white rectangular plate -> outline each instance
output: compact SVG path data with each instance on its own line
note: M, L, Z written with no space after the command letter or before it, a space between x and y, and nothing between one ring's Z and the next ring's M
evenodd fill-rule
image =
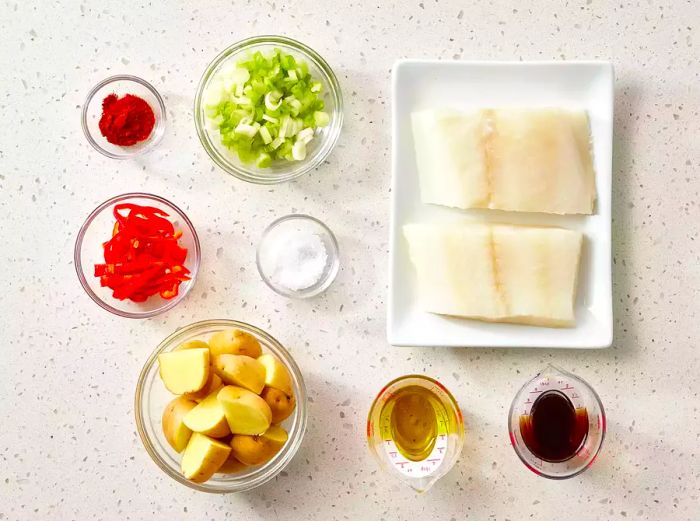
M389 343L396 345L428 346L603 348L611 345L613 332L611 268L611 202L613 102L613 67L607 62L458 62L404 60L396 63L392 75L392 129L393 133L389 284L387 334ZM412 112L423 109L444 108L509 107L558 107L587 110L591 124L597 196L595 212L590 216L561 216L542 214L481 210L463 211L421 203L410 116ZM577 327L560 329L510 324L488 323L427 313L418 308L415 287L415 273L409 258L407 245L401 227L408 222L487 220L520 224L551 225L580 230L585 236L580 269L576 306Z

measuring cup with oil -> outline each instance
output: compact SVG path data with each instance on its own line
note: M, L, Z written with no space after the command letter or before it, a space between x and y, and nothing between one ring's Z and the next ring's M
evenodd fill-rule
M426 491L452 468L457 460L463 444L464 430L462 414L455 399L445 387L434 379L420 375L406 375L393 380L382 389L373 402L368 415L367 434L369 448L382 468L419 492Z
M553 479L565 479L575 476L590 467L601 449L606 429L605 413L599 397L590 385L573 374L549 365L523 386L513 400L509 415L509 432L512 445L516 453L526 466L538 475Z

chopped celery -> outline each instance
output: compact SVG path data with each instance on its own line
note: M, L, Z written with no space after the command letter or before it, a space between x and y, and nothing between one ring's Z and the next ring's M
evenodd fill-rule
M330 120L329 115L325 112L319 111L317 111L313 114L315 126L320 127L327 126Z
M262 126L259 130L259 133L263 141L266 145L271 143L272 141L271 133L270 132L266 126Z
M259 124L255 123L256 124L250 125L242 122L237 125L234 131L234 133L243 135L251 138L255 136L258 131Z
M277 48L269 53L255 52L234 63L224 65L212 81L203 98L203 108L209 128L219 129L221 144L237 154L242 162L253 163L259 168L267 168L275 161L300 161L306 157L308 143L315 138L315 129L330 124L330 115L324 111L324 103L320 96L324 85L310 75L308 64Z
M265 168L270 166L272 162L271 156L267 153L263 152L258 155L258 156L256 160L256 166L260 168Z
M306 144L301 141L296 141L292 148L292 155L295 160L303 160L306 156Z
M264 100L265 106L268 110L273 111L277 110L280 106L282 102L281 99L282 93L277 91L273 91L265 94Z
M314 132L312 128L307 127L298 132L297 137L297 141L302 141L305 145L313 139Z

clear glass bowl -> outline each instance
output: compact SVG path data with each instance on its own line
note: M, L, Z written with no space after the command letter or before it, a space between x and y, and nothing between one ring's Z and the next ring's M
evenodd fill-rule
M529 470L542 477L559 480L573 477L590 468L595 461L602 447L606 431L606 417L602 401L594 389L580 377L550 364L539 372L536 376L524 384L514 398L510 408L508 422L510 441L518 457ZM582 443L569 458L562 461L552 461L544 460L529 448L523 436L521 428L521 421L530 415L537 402L539 397L550 393L555 393L565 397L576 412L578 419L580 411L584 411L588 429Z
M182 210L162 197L145 193L129 193L116 196L106 201L93 210L79 230L74 248L74 263L79 280L88 295L101 307L119 316L129 318L148 318L169 310L183 300L194 284L197 276L201 257L200 243L192 223ZM144 302L137 303L127 299L122 301L114 298L110 288L100 286L100 278L94 276L94 264L104 263L103 243L110 238L114 224L113 207L121 203L131 203L146 206L154 206L166 212L176 228L183 232L179 243L189 251L184 266L190 270L191 279L180 284L178 295L171 299L164 299L157 294L149 298Z
M82 128L89 143L98 151L108 157L115 159L128 159L147 152L153 149L163 137L166 119L166 110L162 97L152 85L144 80L135 76L127 75L117 75L105 79L92 88L88 94L82 110ZM101 118L103 101L109 94L116 94L120 97L126 94L135 95L145 100L153 110L155 118L155 125L149 137L145 140L131 146L119 146L108 142L99 129L99 122Z
M209 320L195 323L178 330L165 339L149 357L140 374L135 395L135 413L138 432L146 450L153 460L167 475L186 486L200 491L216 493L243 492L258 486L272 479L287 466L300 447L306 429L307 419L307 395L301 371L290 354L280 343L267 333L249 324L233 320ZM272 353L284 363L291 375L296 402L294 413L281 424L288 433L288 440L281 450L270 460L261 466L251 467L239 474L216 474L205 483L195 483L186 479L180 472L181 455L173 450L163 435L161 421L164 406L175 397L167 391L159 377L157 358L160 353L170 351L185 341L205 338L213 333L230 328L238 328L255 336L260 342L264 352Z
M194 110L197 133L204 148L214 162L229 174L245 181L261 184L275 184L291 180L319 166L330 153L338 140L343 120L343 107L341 91L337 78L326 61L311 48L295 40L281 36L258 36L235 43L223 51L209 64L200 81L195 98ZM210 127L206 120L203 105L203 95L221 68L232 61L237 61L249 53L257 51L265 52L277 48L307 62L311 75L323 84L323 99L325 103L325 110L330 116L330 122L327 126L317 129L315 137L308 145L306 158L301 161L276 161L268 168L258 168L253 164L243 164L234 152L230 151L221 144L218 130Z
M280 218L272 222L265 230L262 235L256 250L256 264L262 280L274 291L282 296L294 298L308 298L318 295L327 289L334 280L338 272L340 263L338 243L332 231L321 221L311 216L302 214L291 214ZM308 231L317 235L324 244L327 256L323 271L318 281L314 284L298 290L292 290L282 285L276 280L275 273L274 259L279 252L280 244L290 234L301 230Z
M420 493L427 491L442 477L448 473L457 462L464 442L464 423L462 413L457 402L448 389L436 380L424 375L411 374L396 378L382 388L371 405L367 420L367 440L370 451L383 470L402 481ZM404 391L412 388L422 388L431 403L437 423L437 436L429 455L418 461L408 459L400 450L395 438L391 420L396 403L395 399Z

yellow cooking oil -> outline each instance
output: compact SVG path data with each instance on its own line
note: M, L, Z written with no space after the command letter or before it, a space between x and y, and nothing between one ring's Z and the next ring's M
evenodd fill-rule
M457 420L448 413L443 404L433 391L423 386L412 385L394 391L387 399L382 409L380 417L381 425L389 427L385 432L394 442L399 452L407 459L413 461L422 461L429 457L433 450L438 436L454 432L457 428Z

